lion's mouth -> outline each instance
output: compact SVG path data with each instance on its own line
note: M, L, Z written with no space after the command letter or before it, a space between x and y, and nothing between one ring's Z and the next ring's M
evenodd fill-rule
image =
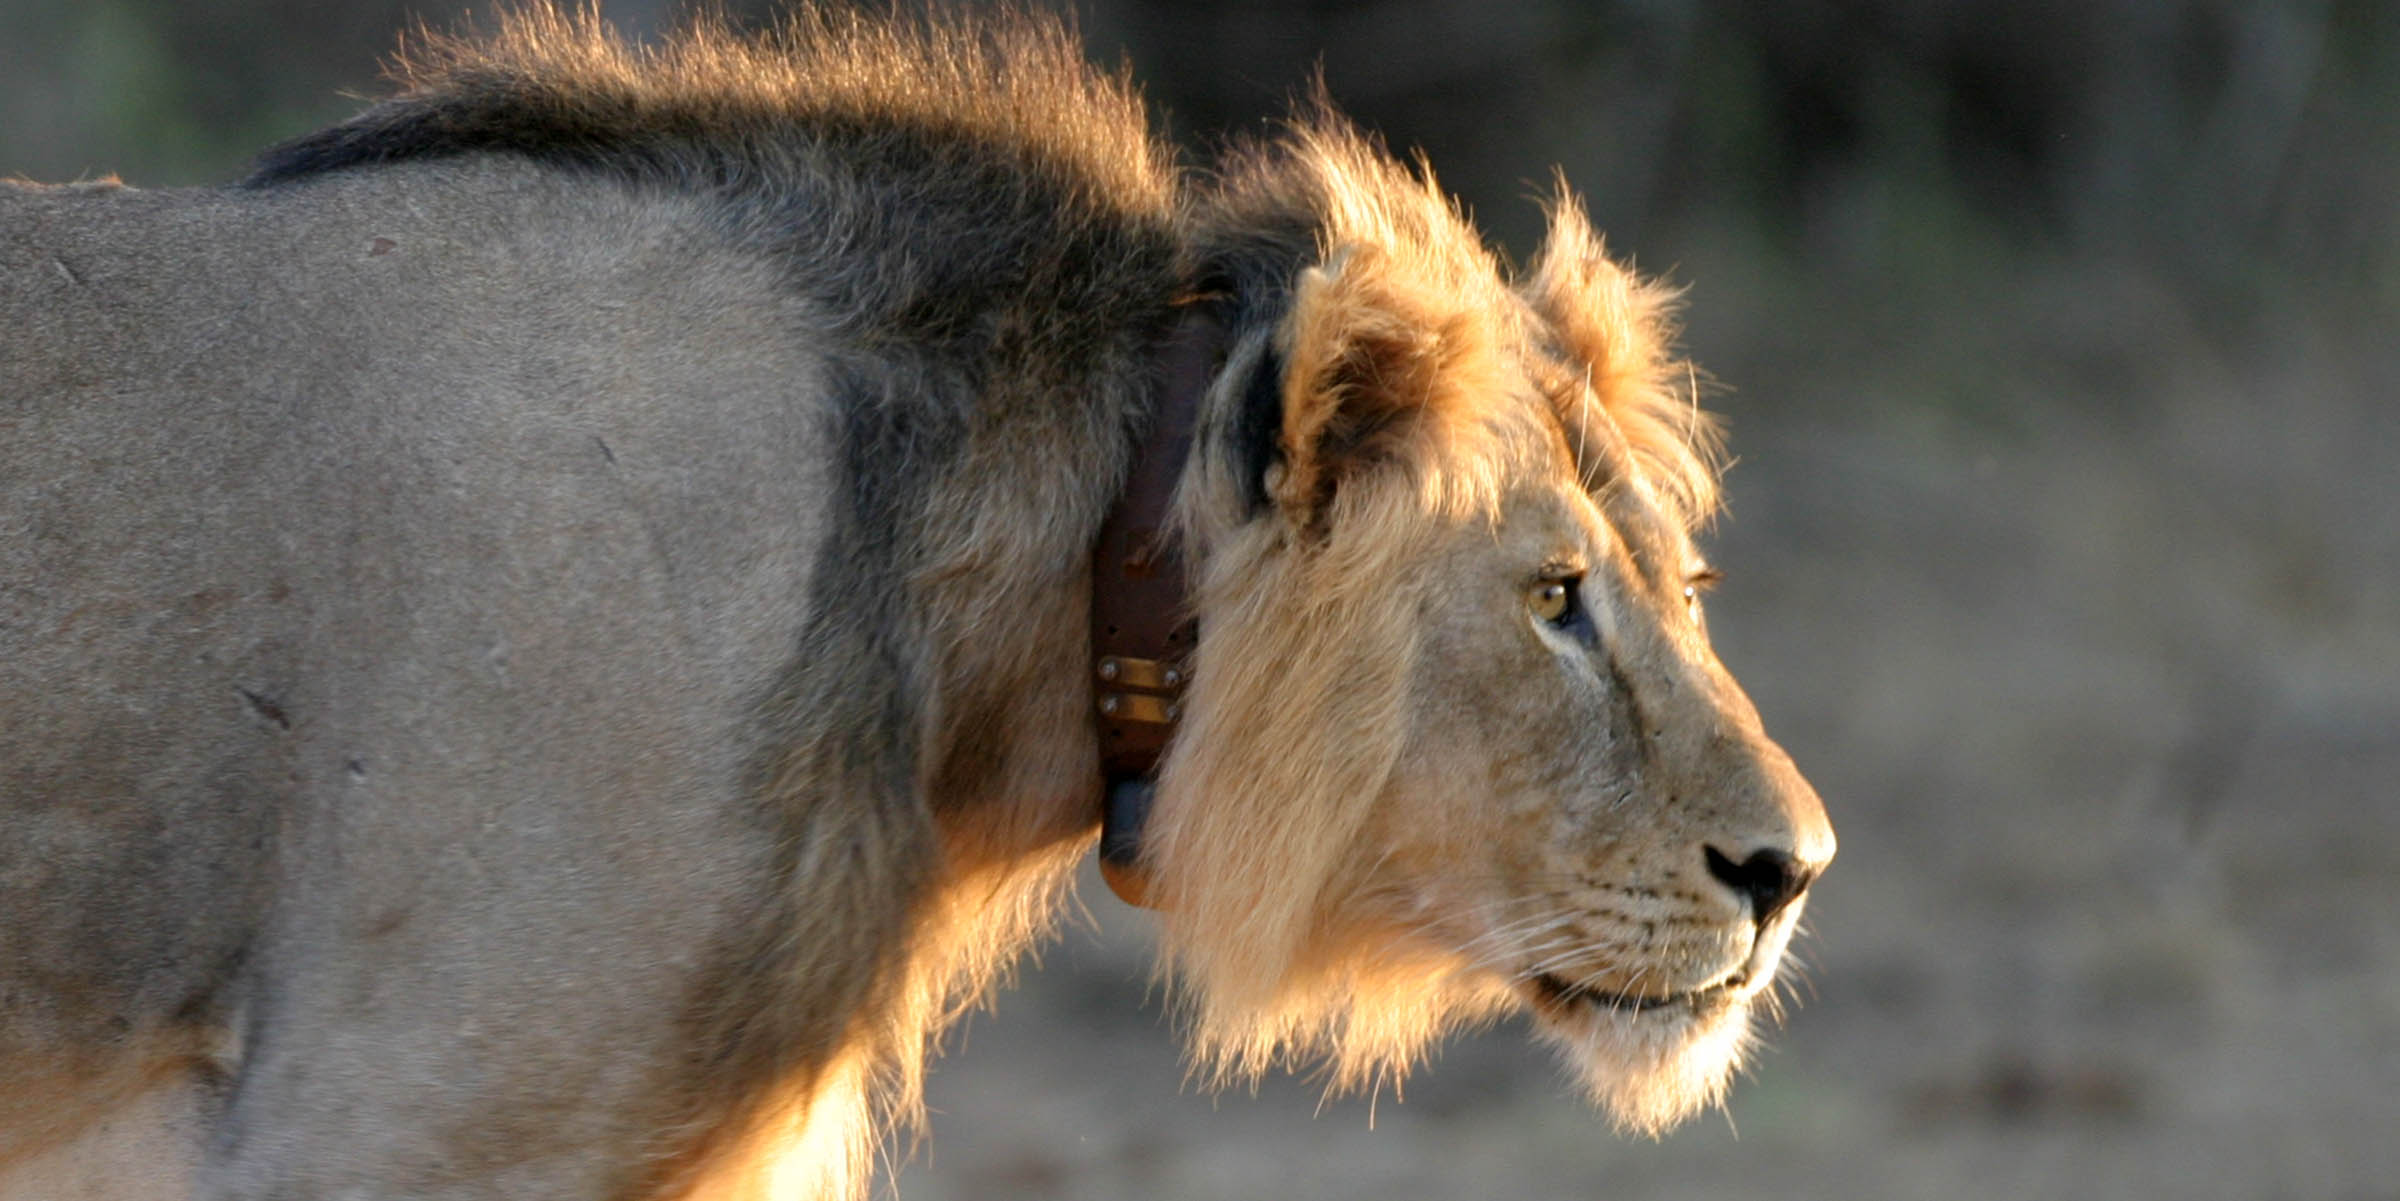
M1739 973L1701 988L1656 995L1615 992L1578 984L1552 973L1544 973L1528 981L1537 1007L1554 1012L1563 1012L1580 1008L1597 1010L1612 1014L1635 1015L1680 1008L1696 1012L1720 1003L1735 994L1747 981L1747 973Z

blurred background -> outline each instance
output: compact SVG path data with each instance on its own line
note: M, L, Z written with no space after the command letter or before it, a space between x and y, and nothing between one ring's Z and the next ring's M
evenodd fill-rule
M1420 147L1497 240L1522 259L1538 230L1531 196L1561 164L1619 253L1689 286L1687 347L1714 374L1738 459L1713 551L1729 578L1711 605L1719 648L1834 812L1843 852L1811 904L1804 1000L1721 1113L1655 1142L1612 1137L1515 1028L1457 1040L1397 1098L1324 1102L1307 1079L1214 1098L1188 1088L1146 967L1146 920L1087 885L1091 913L935 1069L931 1141L895 1177L901 1198L2400 1198L2400 404L2400 4L2200 0L1771 0L1335 0L1169 4L1090 0L1079 12L1096 59L1126 58L1188 146L1269 119L1320 64L1337 100L1399 148ZM143 187L232 180L255 149L355 109L399 27L454 19L452 3L385 0L0 0L0 173L56 180L114 172ZM659 29L669 4L609 3L629 30Z

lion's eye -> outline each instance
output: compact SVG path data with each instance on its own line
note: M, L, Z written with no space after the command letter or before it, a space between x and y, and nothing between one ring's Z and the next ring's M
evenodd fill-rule
M1702 608L1701 598L1717 584L1722 575L1714 569L1703 567L1690 574L1682 591L1688 613L1696 623L1701 620Z
M1535 616L1547 622L1558 623L1566 619L1572 608L1575 581L1571 578L1538 581L1526 592L1526 602L1529 609Z

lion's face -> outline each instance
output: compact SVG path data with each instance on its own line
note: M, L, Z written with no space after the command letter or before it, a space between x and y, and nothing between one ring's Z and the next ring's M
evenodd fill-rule
M1634 489L1591 497L1561 459L1552 478L1520 480L1502 500L1495 524L1463 523L1431 547L1418 598L1425 629L1410 682L1406 748L1362 836L1361 907L1387 911L1394 937L1454 951L1474 982L1507 988L1621 1122L1653 1130L1718 1095L1747 1038L1751 1009L1771 988L1802 905L1799 892L1833 853L1833 837L1820 805L1709 648L1699 595L1712 577L1685 537Z
M1715 494L1707 424L1691 407L1688 368L1667 353L1663 294L1617 268L1563 200L1536 269L1512 285L1476 254L1398 254L1408 215L1381 211L1383 241L1344 248L1300 279L1278 338L1285 410L1269 515L1192 527L1200 547L1199 640L1183 729L1169 755L1147 851L1202 1051L1233 1073L1323 1051L1337 1086L1367 1086L1405 1070L1436 1032L1458 1022L1526 1009L1621 1124L1655 1130L1719 1096L1749 1037L1752 1010L1772 989L1807 886L1834 851L1823 810L1711 650L1699 598L1711 578L1689 535ZM1418 216L1419 242L1447 210Z

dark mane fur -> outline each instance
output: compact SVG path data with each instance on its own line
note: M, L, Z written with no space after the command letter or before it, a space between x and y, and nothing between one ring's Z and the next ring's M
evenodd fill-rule
M506 13L491 36L416 35L390 64L397 92L350 120L266 151L246 185L271 188L353 168L481 154L511 155L643 186L711 196L728 234L784 258L855 332L905 333L918 345L985 341L1012 316L1038 320L1013 335L1076 339L1097 332L1038 327L1079 315L1121 326L1127 313L1161 309L1181 275L1173 229L1177 189L1171 154L1150 132L1140 99L1122 75L1094 71L1060 22L1010 11L867 18L852 12L805 9L755 35L703 18L657 45L628 44L594 13L532 3Z

